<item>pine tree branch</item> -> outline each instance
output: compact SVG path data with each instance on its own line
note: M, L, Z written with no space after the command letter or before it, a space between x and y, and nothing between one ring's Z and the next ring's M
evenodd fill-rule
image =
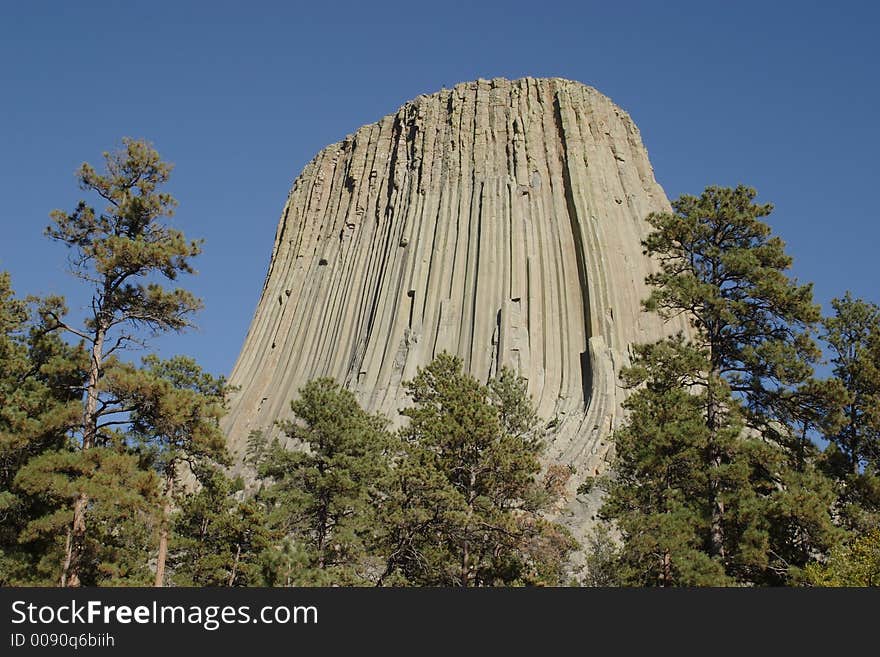
M69 332L77 336L90 343L94 343L94 339L92 337L85 333L72 327L61 319L55 311L51 310L47 311L48 316L54 320L56 325L52 330L61 329Z
M122 348L126 344L135 344L141 347L146 347L146 342L138 339L131 335L127 334L123 334L115 340L113 346L104 352L104 358L108 357L116 351Z

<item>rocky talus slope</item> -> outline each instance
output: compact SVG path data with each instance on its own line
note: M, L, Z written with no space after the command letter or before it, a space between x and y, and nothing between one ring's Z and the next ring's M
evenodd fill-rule
M234 453L242 454L250 430L271 428L275 421L290 416L289 403L303 383L318 376L331 376L355 391L364 406L399 420L398 409L407 403L402 383L444 349L460 356L469 372L484 381L506 364L528 379L530 392L547 429L547 460L576 467L567 507L561 510L575 530L587 527L596 499L575 497L575 482L604 468L610 433L621 419L622 393L615 374L628 360L629 346L685 328L640 311L647 290L643 280L653 265L640 248L647 213L670 208L656 180L636 126L628 115L595 89L566 79L479 80L416 98L391 114L322 150L295 180L282 213L262 294L230 382L238 387L226 424Z

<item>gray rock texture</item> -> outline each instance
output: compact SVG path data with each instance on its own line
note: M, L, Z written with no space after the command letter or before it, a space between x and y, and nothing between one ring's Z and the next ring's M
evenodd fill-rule
M642 312L639 303L648 293L643 281L653 266L640 247L647 213L670 209L663 191L656 181L638 130L628 115L595 89L566 79L478 80L414 99L396 112L322 150L293 183L279 223L264 288L248 334L229 382L238 387L226 423L232 450L241 456L251 429L270 430L275 421L290 416L289 403L303 384L314 377L331 376L355 391L364 406L399 421L398 409L408 403L401 384L444 349L460 356L471 374L484 381L505 364L524 376L547 430L547 460L576 467L563 514L575 530L587 528L596 499L575 497L576 482L603 469L609 447L609 434L620 421L623 395L615 375L628 360L630 345L687 328Z

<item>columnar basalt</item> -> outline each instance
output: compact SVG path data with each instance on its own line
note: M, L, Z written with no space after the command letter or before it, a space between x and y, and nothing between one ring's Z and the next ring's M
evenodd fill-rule
M272 430L274 421L289 417L289 402L309 379L329 375L354 390L365 407L399 420L398 409L407 403L402 383L444 349L461 357L469 373L484 381L506 365L525 377L547 432L547 460L573 466L582 476L602 470L610 435L620 418L623 395L615 375L627 361L629 346L685 328L642 312L639 302L648 294L643 280L653 266L640 247L647 213L670 208L656 181L638 130L628 115L595 89L565 79L480 80L417 98L388 116L320 152L295 180L280 220L262 295L230 382L238 387L226 423L233 451L241 455L250 430ZM572 525L585 526L590 505L571 499Z

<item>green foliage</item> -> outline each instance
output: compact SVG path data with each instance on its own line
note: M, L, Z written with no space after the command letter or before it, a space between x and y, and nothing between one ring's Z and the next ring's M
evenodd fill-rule
M192 470L201 462L226 464L229 460L219 422L225 410L227 387L224 377L216 378L205 372L190 358L179 355L165 361L151 355L144 358L141 368L120 367L108 374L107 386L120 399L124 399L131 408L129 419L129 432L132 437L138 439L141 451L150 454L154 460L154 467L167 476L177 477L179 466L186 462Z
M71 214L60 210L51 212L52 223L46 230L46 235L70 248L71 273L84 282L91 294L90 311L79 328L71 324L56 309L48 308L44 314L54 327L82 339L89 354L86 371L78 387L82 400L82 422L72 431L73 445L83 452L117 442L116 428L135 422L135 432L163 440L166 448L180 442L183 432L193 428L190 420L179 416L192 408L181 389L173 398L157 388L157 372L141 372L117 359L117 352L133 344L143 344L144 332L180 331L190 325L190 316L202 306L200 300L182 288L167 289L157 280L175 281L181 273L194 273L190 260L200 253L200 242L190 240L162 220L171 217L177 202L160 188L168 180L171 168L147 142L124 138L121 150L104 154L105 171L99 174L90 164L83 164L77 173L80 188L93 193L106 204L100 211L81 200ZM88 553L87 519L93 508L85 485L72 502L73 513L63 561L61 584L75 586L81 584ZM167 366L185 372L187 364L177 363Z
M539 478L541 443L535 429L537 421L523 381L505 370L486 386L461 372L461 362L444 353L407 383L414 405L403 412L411 422L395 435L386 431L387 419L363 412L352 393L327 378L307 383L291 406L297 419L282 424L292 449L277 440L270 442L259 433L252 436L249 452L263 486L256 500L265 505L276 540L262 556L264 581L276 585L449 585L554 584L562 581L564 564L575 543L564 529L542 516L559 497L571 473L564 467L551 467Z
M49 310L63 314L63 305L58 298L22 300L15 298L8 273L0 272L0 584L42 582L35 572L40 555L51 546L34 543L22 545L18 538L33 517L56 511L51 503L41 496L28 494L15 484L15 479L22 467L31 459L45 452L61 449L67 444L66 432L78 422L81 416L81 403L76 392L85 368L83 348L68 346L46 327L45 316Z
M874 529L848 544L839 545L832 550L826 562L822 564L814 563L808 565L805 570L805 582L814 586L833 587L873 587L880 586L880 530Z
M71 271L91 292L90 311L78 327L68 321L63 300L53 297L28 303L14 298L7 274L0 275L0 509L0 583L83 585L163 585L170 540L177 552L172 563L174 581L235 585L262 582L269 533L263 509L253 500L233 498L234 489L217 467L229 461L219 424L227 391L225 380L205 374L191 358L177 357L165 361L148 355L139 367L119 359L121 352L159 332L186 328L202 303L186 290L164 287L159 281L174 282L181 273L194 273L190 260L200 252L200 242L190 241L163 220L171 217L177 201L161 190L172 169L148 143L125 138L121 151L106 153L104 173L84 163L77 174L81 189L94 193L105 205L99 211L82 200L71 214L54 210L47 235L69 247ZM179 558L194 534L183 530L201 506L200 539L213 544L213 551L192 562ZM65 332L81 342L71 347L60 338ZM225 558L225 571L209 561Z
M783 584L793 568L809 563L815 550L827 548L836 536L829 517L834 491L810 463L798 469L791 467L784 449L745 430L730 393L721 405L727 413L711 440L705 412L707 391L695 385L708 365L702 352L679 336L636 348L633 366L622 371L621 378L625 385L635 389L624 405L629 414L627 423L615 434L616 453L613 474L604 483L608 493L601 514L615 520L623 539L620 574L624 583L640 586L759 584ZM722 536L722 553L712 558L713 510L719 505L723 511L716 528ZM720 453L720 461L711 460Z
M577 490L577 495L587 495L592 492L596 484L597 478L590 476L592 477L587 477L578 485Z
M183 233L167 226L160 219L173 216L177 201L167 193L158 190L168 181L172 169L147 142L124 138L121 150L104 153L105 173L99 173L85 162L76 173L81 189L92 192L106 203L101 212L81 200L71 214L57 209L50 214L53 222L45 231L48 236L71 248L72 273L87 282L94 291L93 303L94 313L85 324L91 338L119 325L142 325L154 330L179 330L189 325L188 315L201 307L201 302L190 293L181 289L167 290L148 277L156 273L170 281L175 281L180 273L194 273L189 259L200 253L200 242L187 240Z
M535 434L536 419L523 382L506 371L486 387L462 372L461 360L443 353L405 385L414 404L402 411L411 421L401 432L401 442L392 473L392 485L382 507L382 525L386 528L387 562L381 581L426 585L558 584L561 580L563 563L575 544L564 529L541 516L558 497L557 476L538 478L541 445Z
M151 354L144 358L141 368L119 365L108 373L105 383L107 389L131 409L127 419L129 440L137 442L142 459L161 475L163 503L159 516L159 526L156 586L164 584L171 511L182 493L181 479L185 474L204 471L214 465L228 462L224 436L219 427L219 421L223 413L227 391L225 380L204 373L194 360L180 355L164 361Z
M615 520L623 540L620 575L623 583L636 586L721 585L729 582L721 564L706 555L712 503L709 499L710 477L715 477L717 485L738 470L737 455L730 454L724 472L713 473L705 466L710 439L704 416L705 394L694 394L691 389L705 365L705 354L679 337L637 347L633 367L622 370L621 379L628 388L639 388L627 399L628 421L615 435L614 474L604 483L608 494L601 511L602 515ZM719 438L729 444L737 437L739 426L735 424Z
M299 584L368 584L369 553L375 542L377 497L387 478L387 450L390 438L386 430L386 419L363 412L352 393L329 379L317 379L305 385L291 407L297 419L283 424L284 433L301 449L289 450L277 440L270 443L258 436L251 445L251 457L266 485L258 497L268 505L271 525L290 541L289 549L298 552L294 561L305 562L295 573L288 573L281 579Z
M660 271L647 278L653 289L644 306L667 317L685 313L695 328L695 340L707 353L710 374L724 379L733 393L743 399L748 419L766 430L775 419L792 416L791 390L808 380L820 351L810 336L811 328L820 318L819 308L812 301L812 285L800 285L785 274L793 260L784 252L784 244L761 219L771 213L772 205L754 205L755 190L741 185L735 188L708 187L699 198L685 194L672 203L673 213L653 213L646 219L654 230L643 242L646 251L660 263Z
M115 364L106 374L103 388L129 408L125 423L129 440L136 441L140 452L151 461L155 470L178 480L179 468L184 462L193 467L200 461L225 463L229 460L225 447L225 438L219 428L219 421L223 414L227 390L225 379L205 374L191 358L179 356L166 360L150 355L144 358L139 368L129 364Z
M150 576L148 565L152 553L151 539L154 514L158 498L158 480L154 472L141 470L136 456L118 447L98 447L87 451L67 449L46 452L30 460L16 475L15 485L25 493L43 501L47 512L32 519L19 536L20 541L27 544L36 543L42 545L34 584L55 585L59 581L66 542L70 540L69 528L73 518L74 501L84 494L90 499L89 515L91 522L83 541L79 575L82 585L146 585Z
M843 297L832 301L834 315L825 319L822 338L828 346L831 355L832 379L842 390L836 405L825 410L827 418L823 424L824 436L834 445L827 453L826 468L839 484L841 513L848 526L860 531L877 526L880 521L880 307L853 297L848 293Z
M612 536L606 524L599 524L593 530L588 539L585 549L584 575L581 585L589 587L616 587L622 584L620 572L620 553L619 546Z
M196 475L201 484L200 491L181 497L179 511L174 517L169 559L173 584L180 586L257 586L266 584L266 555L279 540L279 536L272 530L264 508L258 501L241 496L241 486L212 465L198 464L196 468Z
M759 219L770 214L771 206L754 204L755 191L740 185L735 189L708 187L699 198L686 195L673 202L673 213L654 213L647 218L654 231L643 241L646 251L658 261L661 269L647 279L654 288L644 305L666 317L686 314L694 329L692 342L679 337L636 348L632 366L621 371L623 385L635 390L624 406L629 413L627 423L615 434L616 452L613 475L604 483L609 493L601 513L615 520L622 535L621 576L625 583L640 585L782 584L839 538L832 522L833 491L828 480L816 469L817 451L808 438L809 431L821 423L824 411L837 392L834 386L812 380L812 366L820 353L810 334L819 316L809 285L799 285L784 273L792 264L781 240Z

